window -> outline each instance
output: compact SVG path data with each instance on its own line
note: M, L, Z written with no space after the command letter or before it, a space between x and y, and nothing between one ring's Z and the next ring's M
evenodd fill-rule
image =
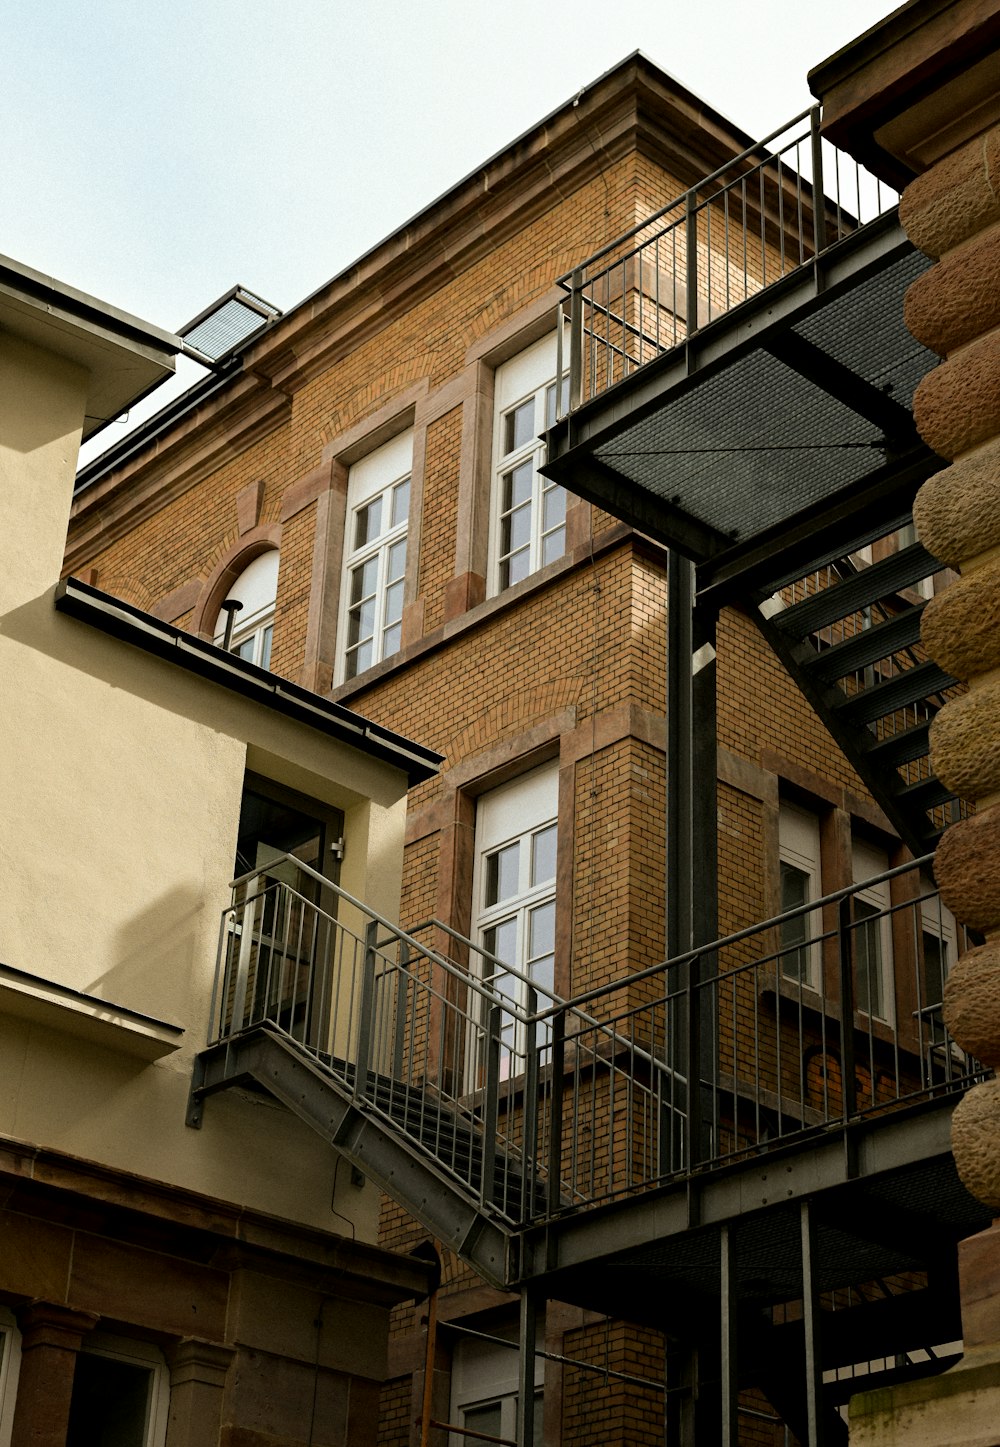
M518 1352L512 1335L511 1346L471 1339L458 1341L453 1358L451 1422L458 1427L511 1441L515 1440L516 1431ZM543 1447L543 1381L544 1359L536 1356L535 1375L534 1447ZM474 1440L454 1432L449 1439L451 1447L465 1447Z
M490 565L491 593L500 593L566 552L566 494L562 488L541 476L537 470L545 455L539 435L555 422L557 411L556 338L554 333L497 368L495 386L493 501L491 511Z
M145 1343L95 1333L77 1355L65 1447L160 1447L165 1440L169 1398L169 1377L161 1352Z
M544 990L553 991L554 979L555 903L557 836L558 767L554 762L481 797L477 809L473 936L487 953L521 972ZM519 1005L524 1005L526 984L497 965L483 962L484 978L494 983L499 992ZM504 1015L502 1031L503 1075L520 1072L517 1057L524 1046L512 1017Z
M279 553L272 549L260 555L251 562L228 591L226 600L241 604L235 614L229 651L263 668L270 668L271 650L278 578ZM217 618L213 634L214 642L221 647L224 643L228 621L228 610L221 608Z
M858 1011L891 1023L893 1016L891 981L892 948L889 883L883 882L863 888L854 896L853 907L854 918L855 1006ZM886 853L856 839L853 846L853 872L855 884L862 884L889 869Z
M406 431L354 464L349 472L340 627L340 680L350 680L400 649L406 561L412 454L412 431Z
M782 803L779 816L779 856L781 903L782 913L804 906L821 895L819 821L806 810ZM783 920L780 927L781 971L785 978L812 988L818 988L820 971L819 947L814 938L822 931L818 912Z
M8 1447L11 1436L20 1362L20 1336L13 1315L4 1308L0 1308L0 1447Z
M921 888L921 941L919 990L921 1007L937 1011L942 1002L945 982L957 955L958 932L954 916L941 901L934 884L929 878L921 877Z

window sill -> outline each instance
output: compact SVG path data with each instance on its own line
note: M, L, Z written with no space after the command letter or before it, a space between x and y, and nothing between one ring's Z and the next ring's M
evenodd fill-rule
M179 1048L185 1032L182 1027L164 1022L6 965L0 965L0 1014L41 1025L95 1045L152 1062Z

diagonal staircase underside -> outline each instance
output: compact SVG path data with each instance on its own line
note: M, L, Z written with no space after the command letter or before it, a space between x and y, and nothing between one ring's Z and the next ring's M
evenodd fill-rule
M512 1279L511 1242L526 1213L521 1166L501 1144L489 1142L475 1117L464 1119L428 1085L418 1087L370 1070L360 1077L351 1062L315 1056L273 1023L265 1022L210 1048L200 1056L192 1097L194 1114L208 1094L237 1085L265 1091L323 1137L491 1284L502 1289Z

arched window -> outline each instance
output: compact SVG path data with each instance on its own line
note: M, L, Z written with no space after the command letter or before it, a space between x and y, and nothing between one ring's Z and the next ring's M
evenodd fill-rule
M255 557L228 589L225 601L242 605L235 613L229 650L242 658L269 669L278 576L279 552L271 549ZM224 605L217 616L213 633L214 642L220 646L224 645L229 612Z

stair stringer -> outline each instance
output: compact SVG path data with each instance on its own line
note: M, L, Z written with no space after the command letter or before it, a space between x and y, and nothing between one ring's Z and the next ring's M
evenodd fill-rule
M409 1212L414 1218L493 1286L506 1290L513 1277L511 1256L515 1233L490 1217L482 1207L468 1198L429 1157L417 1151L385 1121L332 1076L274 1029L262 1026L209 1048L198 1057L189 1121L197 1125L198 1105L207 1095L235 1086L254 1083L283 1104Z
M918 857L932 851L936 843L936 836L928 832L924 811L907 809L905 795L895 770L888 771L879 765L870 754L876 739L867 731L850 725L838 712L837 703L843 703L845 696L835 685L810 676L801 665L802 640L787 636L756 608L748 607L747 612L830 734L909 849Z

